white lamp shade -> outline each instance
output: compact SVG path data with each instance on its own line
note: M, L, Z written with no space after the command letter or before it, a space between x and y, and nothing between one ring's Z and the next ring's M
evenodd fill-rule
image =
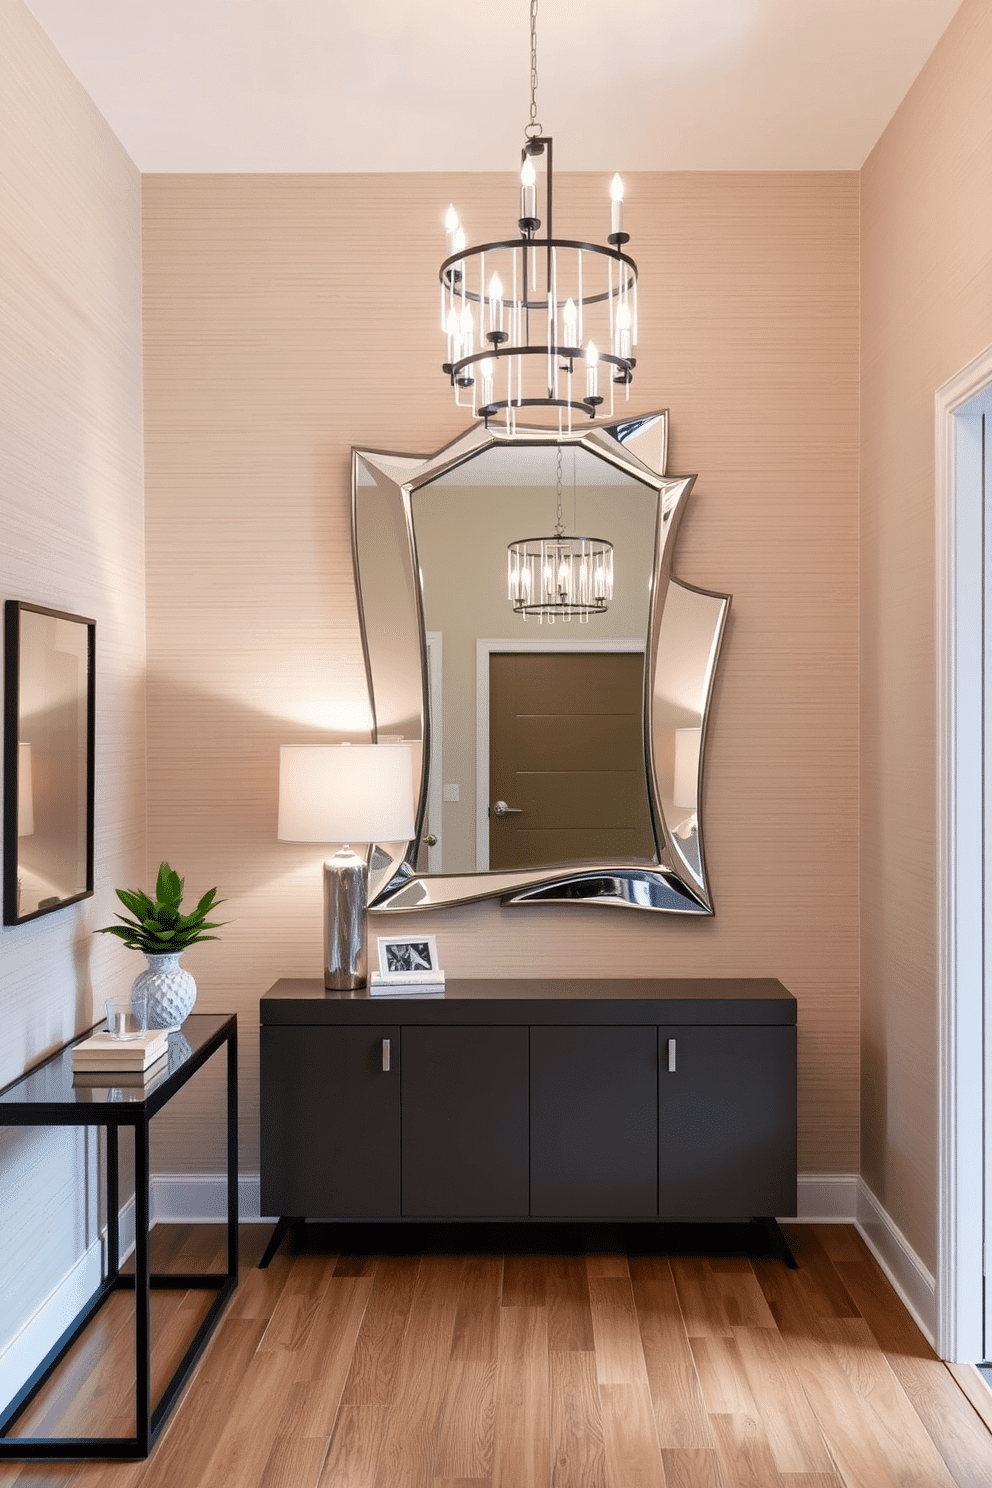
M17 777L17 837L31 836L34 832L33 807L33 784L31 743L18 741Z
M411 749L403 745L344 745L282 746L280 750L280 775L278 837L283 840L332 843L410 841L414 834Z
M701 731L700 727L687 727L675 729L674 779L673 798L675 806L696 808L697 800Z

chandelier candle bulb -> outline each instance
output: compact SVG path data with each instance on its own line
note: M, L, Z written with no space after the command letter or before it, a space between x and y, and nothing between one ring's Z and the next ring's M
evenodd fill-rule
M471 307L467 305L462 310L460 321L460 333L461 345L460 356L472 356L474 348L474 325Z
M532 160L528 157L523 163L520 174L521 184L521 220L534 221L536 214L536 173Z
M615 352L618 357L626 359L631 355L631 316L629 307L626 303L622 303L617 307L615 326Z
M459 231L459 220L453 205L449 205L445 218L447 249L447 256L449 257L460 250L456 238ZM463 241L460 247L465 247Z
M586 401L598 396L598 351L594 342L590 341L587 346L586 355L587 368L586 375Z
M481 381L480 405L485 408L493 403L493 363L487 359L479 365Z
M563 333L564 345L569 348L574 348L577 344L577 311L574 301L570 297L566 302L563 313Z
M615 235L623 233L623 206L624 186L619 174L614 174L611 184L611 234Z
M494 273L491 279L489 288L490 310L490 332L501 335L503 331L503 315L504 311L503 298L503 286L499 275Z

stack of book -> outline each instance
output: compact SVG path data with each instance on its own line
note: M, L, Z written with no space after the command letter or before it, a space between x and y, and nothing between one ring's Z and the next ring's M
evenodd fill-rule
M412 996L443 997L445 990L445 980L443 971L412 971L410 972L372 972L369 982L369 996L407 997Z
M142 1083L160 1072L168 1052L168 1034L162 1030L151 1030L134 1038L124 1040L115 1038L105 1031L97 1032L72 1047L72 1066L74 1082L101 1085L131 1084Z

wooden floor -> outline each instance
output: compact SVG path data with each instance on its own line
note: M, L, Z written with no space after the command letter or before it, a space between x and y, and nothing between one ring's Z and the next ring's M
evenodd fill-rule
M936 1359L851 1227L785 1227L802 1269L793 1273L772 1259L641 1253L653 1241L648 1230L485 1231L377 1230L347 1236L350 1254L325 1253L331 1230L309 1229L306 1250L288 1241L267 1272L252 1269L268 1232L245 1227L243 1280L151 1459L141 1464L2 1464L0 1484L153 1488L622 1488L988 1488L992 1483L992 1436L947 1369ZM25 1432L129 1431L131 1321L127 1295L119 1292L18 1428ZM160 1227L154 1235L155 1266L180 1270L220 1264L222 1235L215 1227ZM155 1296L156 1371L166 1377L205 1302L201 1293Z

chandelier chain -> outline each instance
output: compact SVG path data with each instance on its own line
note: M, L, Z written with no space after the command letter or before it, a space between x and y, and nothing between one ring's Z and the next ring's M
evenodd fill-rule
M537 92L538 80L537 57L537 22L538 0L531 0L530 9L530 47L531 55L530 78L530 115L529 122L525 129L525 136L529 139L540 137L542 133L542 127L537 118Z
M558 443L557 448L556 473L556 523L554 536L561 538L564 534L562 499L563 480L562 475L562 446Z

